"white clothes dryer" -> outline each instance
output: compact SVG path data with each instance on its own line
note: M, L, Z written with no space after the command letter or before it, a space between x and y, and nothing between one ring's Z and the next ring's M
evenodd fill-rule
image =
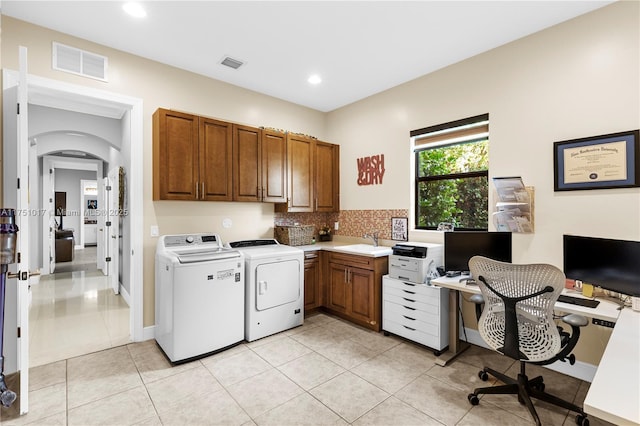
M298 248L280 244L274 239L259 239L231 242L227 246L241 251L245 257L245 281L246 289L245 312L245 340L250 342L303 324L304 310L304 252Z
M156 252L155 273L155 339L171 362L180 362L221 350L244 340L244 307L245 295L244 272L244 257L241 252L224 247L216 234L191 234L189 235L165 235L159 239Z

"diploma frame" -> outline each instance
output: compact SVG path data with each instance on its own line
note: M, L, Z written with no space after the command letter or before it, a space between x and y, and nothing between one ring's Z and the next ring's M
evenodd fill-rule
M554 191L562 191L619 188L640 187L640 145L639 129L625 132L615 133L585 138L554 142ZM595 179L592 181L566 182L565 158L571 153L582 148L588 150L591 146L593 149L600 148L604 150L609 146L618 145L624 141L626 158L623 165L625 178L614 180L597 180L597 173L590 174L588 179ZM607 167L603 163L601 167Z

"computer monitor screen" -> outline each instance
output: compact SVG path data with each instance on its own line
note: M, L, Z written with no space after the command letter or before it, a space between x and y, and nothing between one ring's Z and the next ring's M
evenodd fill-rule
M567 278L577 280L619 293L636 297L640 296L640 242L569 235L563 235L564 259L564 272Z
M512 262L512 234L508 232L459 231L444 232L444 258L446 271L469 271L468 263L471 257L478 255L505 262Z

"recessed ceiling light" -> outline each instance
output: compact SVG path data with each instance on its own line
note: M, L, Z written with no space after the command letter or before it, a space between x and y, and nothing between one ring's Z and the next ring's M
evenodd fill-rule
M130 15L137 18L141 18L146 17L146 12L143 7L139 3L133 2L128 2L123 5L123 7L124 11Z
M308 82L313 85L316 85L321 83L322 81L321 77L315 73L308 78Z

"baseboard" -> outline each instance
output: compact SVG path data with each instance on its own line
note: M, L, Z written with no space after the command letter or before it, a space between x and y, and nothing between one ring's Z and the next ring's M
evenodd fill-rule
M152 326L144 327L143 330L143 341L155 339L155 325Z
M130 300L130 295L124 286L121 285L123 284L119 284L119 290L120 294L129 307L131 306Z
M576 361L574 365L571 365L567 362L558 361L549 365L545 365L544 367L581 380L589 382L592 382L594 376L598 366L579 361ZM466 334L466 342L489 349L477 330L465 328ZM465 334L461 329L460 338L461 340L465 340Z

